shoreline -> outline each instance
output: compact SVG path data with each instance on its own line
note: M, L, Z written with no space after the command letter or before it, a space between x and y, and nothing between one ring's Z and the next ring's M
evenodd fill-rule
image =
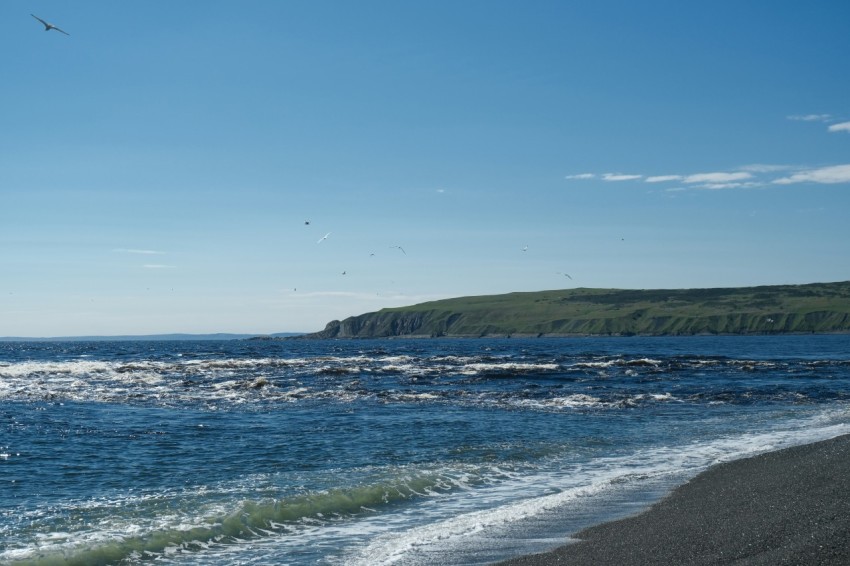
M570 537L576 541L547 552L501 561L498 566L603 565L633 566L646 565L710 565L721 564L754 565L802 564L811 565L850 565L850 434L826 440L766 453L713 466L677 488L661 500L637 515L586 528Z

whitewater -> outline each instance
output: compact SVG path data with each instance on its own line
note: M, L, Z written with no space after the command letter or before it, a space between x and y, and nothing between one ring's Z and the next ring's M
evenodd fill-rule
M637 512L712 464L850 433L850 335L802 335L508 339L298 340L31 342L0 342L0 564L193 564L462 565L485 564L562 545L582 527Z

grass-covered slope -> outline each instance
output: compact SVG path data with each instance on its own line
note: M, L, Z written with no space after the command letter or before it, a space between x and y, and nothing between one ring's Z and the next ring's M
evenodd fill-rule
M407 307L390 308L329 323L323 331L305 336L313 338L361 338L415 336L461 336L465 337L527 335L671 335L842 332L850 330L850 282L729 288L652 290L589 289L585 288L466 297L429 302Z

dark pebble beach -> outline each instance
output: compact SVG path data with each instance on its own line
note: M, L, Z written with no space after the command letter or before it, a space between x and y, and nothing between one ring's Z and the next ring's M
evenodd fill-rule
M780 565L850 565L850 434L824 441L777 451L714 466L680 487L641 514L586 529L573 535L575 542L546 553L527 556L501 562L502 566L583 565Z

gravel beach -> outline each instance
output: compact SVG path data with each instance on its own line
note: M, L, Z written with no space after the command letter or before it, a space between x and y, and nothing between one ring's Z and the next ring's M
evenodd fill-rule
M850 565L850 434L817 443L795 447L714 466L682 486L641 514L586 529L573 536L578 541L547 553L522 557L504 562L500 566L585 565L711 565L720 564L753 565Z

